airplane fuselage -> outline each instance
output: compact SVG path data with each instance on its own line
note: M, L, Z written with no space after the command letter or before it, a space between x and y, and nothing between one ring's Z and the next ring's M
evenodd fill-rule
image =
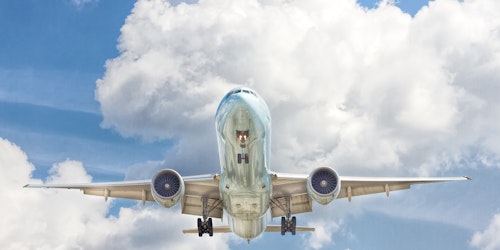
M270 157L270 126L271 122L269 110L263 99L250 89L244 88L237 88L227 94L221 102L216 114L216 126L221 168L220 193L225 211L229 214L229 224L232 231L242 238L251 239L265 231L267 224L266 214L269 208L272 186L269 173Z

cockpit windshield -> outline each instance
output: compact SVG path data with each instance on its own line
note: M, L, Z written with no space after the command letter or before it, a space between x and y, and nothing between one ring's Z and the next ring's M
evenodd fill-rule
M226 96L226 97L230 96L234 94L243 93L251 94L257 97L257 94L253 91L249 89L240 87L241 88L236 88L229 92Z

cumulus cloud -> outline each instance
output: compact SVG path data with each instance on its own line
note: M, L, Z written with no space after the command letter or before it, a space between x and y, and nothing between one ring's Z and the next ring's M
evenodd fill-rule
M189 5L181 4L174 6L162 0L140 1L136 5L122 28L119 43L120 55L106 63L106 73L97 83L96 96L104 116L103 126L115 129L125 136L141 137L147 140L178 139L178 145L167 152L165 161L150 165L150 172L161 166L201 168L218 166L213 118L218 103L227 90L237 85L246 85L258 91L268 103L273 118L272 169L280 171L307 173L313 168L324 165L334 166L343 174L384 175L432 175L460 168L483 166L498 168L500 164L499 127L500 107L497 95L500 91L500 19L497 13L500 8L500 2L493 0L437 0L431 2L413 17L403 12L389 1L382 1L375 10L362 8L354 0L336 1L218 1L208 0Z
M500 249L500 240L497 235L500 235L500 214L493 215L493 217L488 228L481 232L476 232L473 236L471 242L471 246L477 247L479 248L488 250L493 249Z
M447 169L441 162L457 165L473 144L487 155L497 155L500 151L495 141L500 134L495 126L499 115L498 102L491 93L498 91L499 73L499 20L495 12L496 1L466 1L438 0L425 7L413 18L385 0L375 9L363 9L354 0L338 1L227 1L222 3L209 0L190 5L184 4L173 6L164 1L138 1L122 29L119 41L120 56L107 62L105 75L97 81L96 98L100 103L104 118L103 126L116 129L125 136L139 136L149 140L180 137L173 159L200 152L200 145L215 145L213 118L218 102L225 92L236 85L247 85L257 90L268 102L273 118L273 168L306 172L319 165L337 165L340 169L354 173L358 170L426 175ZM211 165L217 165L217 158L210 152L207 156ZM185 157L188 165L194 165L197 157ZM498 158L493 157L494 165L498 166Z
M190 249L203 247L210 249L227 249L227 236L223 235L209 239L200 239L197 235L192 237L182 235L182 228L191 225L195 225L194 217L186 216L177 216L180 212L178 208L168 210L155 205L143 207L138 205L131 208L121 208L117 216L107 216L111 205L103 201L102 197L85 196L76 190L21 189L25 183L41 183L41 180L31 178L34 167L28 160L27 156L19 147L4 139L0 138L0 197L5 201L0 208L0 212L5 215L0 222L0 249L118 249L129 248L138 249L165 248L167 243L169 248ZM51 183L90 182L92 177L87 174L80 162L68 160L54 165L46 181Z

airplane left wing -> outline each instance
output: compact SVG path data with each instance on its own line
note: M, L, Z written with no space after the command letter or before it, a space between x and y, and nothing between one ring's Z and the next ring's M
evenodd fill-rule
M278 173L271 173L271 177L273 185L273 190L271 206L271 213L272 217L286 216L289 208L290 214L294 214L308 212L312 212L312 203L313 199L308 193L307 187L309 175ZM380 193L384 193L388 196L391 191L408 189L415 184L423 184L449 181L470 180L470 177L416 177L410 178L386 177L361 177L339 176L340 182L340 191L336 199L347 198L350 202L352 197L356 196ZM291 204L288 208L286 204Z
M412 177L408 178L392 177L359 177L341 176L341 190L336 199L347 198L351 202L352 197L356 196L379 193L385 193L387 197L391 191L410 189L411 185L420 184L426 184L431 183L453 181L470 180L470 178L465 176L463 177Z
M151 190L150 186L151 180L140 180L138 181L127 181L113 182L91 183L65 184L28 184L23 187L26 188L46 188L69 189L78 189L82 191L85 195L103 196L107 202L108 197L123 198L129 199L140 200L144 203L147 201L154 201L154 200L151 194Z
M46 188L69 189L80 189L85 195L103 196L107 202L108 197L131 199L142 201L143 206L146 201L155 201L151 192L151 180L139 180L137 181L125 181L113 182L91 183L69 184L28 184L23 187L28 188ZM191 176L183 177L185 188L184 195L180 201L181 205L182 213L202 216L203 206L202 199L207 199L208 206L212 208L209 215L215 218L222 218L223 210L220 200L219 183L216 175L203 175L201 176Z

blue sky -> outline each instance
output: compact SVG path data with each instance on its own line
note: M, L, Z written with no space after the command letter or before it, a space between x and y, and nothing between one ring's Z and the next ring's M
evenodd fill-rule
M381 6L375 1L359 1L363 9L351 1L300 3L249 4L241 2L217 4L210 1L194 5L153 3L129 1L33 1L0 1L0 135L5 150L0 153L1 170L6 177L14 176L0 194L7 200L9 189L19 197L3 210L15 219L32 209L26 200L31 198L41 214L34 223L65 232L75 229L75 233L52 240L47 231L34 229L25 235L46 248L80 246L87 248L110 248L106 240L113 239L133 248L159 247L167 243L187 247L207 244L212 248L240 249L286 247L299 250L308 245L314 248L359 249L494 249L500 247L500 242L494 239L500 224L500 201L496 195L500 173L500 132L496 127L500 106L495 96L500 78L494 69L499 65L500 48L495 44L500 38L489 31L500 29L500 23L488 10L499 6L493 2L439 0L430 8L427 1L399 1ZM473 176L474 182L450 183L419 187L385 196L361 197L350 203L341 199L308 215L299 215L299 221L322 229L313 236L303 235L296 237L267 234L250 244L228 235L205 239L176 235L162 239L153 236L195 226L195 217L180 214L177 208L168 212L153 203L144 209L133 202L114 200L110 203L73 193L38 193L17 188L24 184L42 179L70 181L90 175L96 181L150 178L159 168L170 167L185 175L219 172L213 120L216 105L225 92L237 84L249 85L267 99L273 118L273 170L307 173L315 167L330 165L347 175L400 175ZM67 203L75 204L75 219L64 228L50 209L57 206L72 211ZM27 239L11 237L20 234L16 226L9 231L0 232L0 246L13 248ZM87 224L89 220L102 229L118 231L108 239L98 236L99 229ZM121 231L128 221L140 229ZM31 162L35 168L31 177L20 169L29 168ZM89 238L95 245L77 241L83 237ZM164 225L170 220L182 226ZM325 4L325 16L318 10Z

